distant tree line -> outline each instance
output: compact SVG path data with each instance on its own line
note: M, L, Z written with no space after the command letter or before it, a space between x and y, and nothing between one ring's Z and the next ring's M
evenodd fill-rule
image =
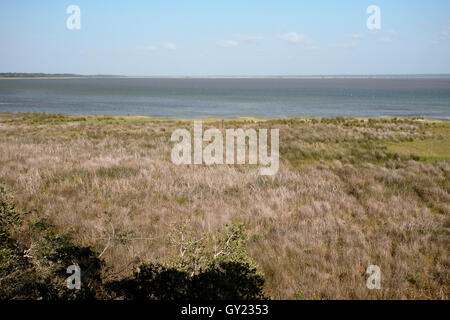
M110 75L83 75L67 73L58 73L54 74L44 73L0 73L0 78L38 78L49 77L53 78L68 77L77 77L81 78L90 77L116 77L118 76Z

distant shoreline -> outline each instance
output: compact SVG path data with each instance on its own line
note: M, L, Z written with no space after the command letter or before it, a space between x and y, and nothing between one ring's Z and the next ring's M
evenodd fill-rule
M356 117L351 116L333 117L310 117L304 116L280 118L268 118L249 116L241 116L228 118L216 117L183 118L169 117L158 117L143 115L117 115L99 114L95 115L87 114L78 114L80 115L73 114L28 112L0 112L0 115L36 115L57 116L61 116L67 118L80 119L78 118L93 119L114 119L116 120L121 119L149 121L178 121L185 122L200 121L209 122L222 121L226 122L239 121L250 121L259 122L283 120L289 121L290 120L306 120L337 119L341 118L346 119L364 120L367 121L370 119L383 119L390 120L394 119L403 120L411 120L435 123L450 121L450 119L442 118L411 117L403 116Z
M292 75L282 76L272 75L260 76L252 75L244 76L240 75L232 76L219 75L205 76L162 76L157 75L153 76L137 76L115 75L88 75L66 74L43 74L39 73L35 74L17 73L0 73L0 79L80 79L450 79L450 74L417 74L381 75Z

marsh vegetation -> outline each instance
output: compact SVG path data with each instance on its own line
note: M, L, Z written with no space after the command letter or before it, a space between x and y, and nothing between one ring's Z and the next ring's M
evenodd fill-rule
M75 116L40 114L0 114L0 183L22 217L19 229L7 235L13 240L3 251L27 262L27 268L37 268L36 262L42 260L23 257L23 250L39 248L43 241L56 241L50 236L43 239L36 234L36 221L50 221L53 234L70 234L70 244L85 253L87 260L100 258L94 281L127 284L136 291L136 280L143 269L154 280L154 270L175 270L193 286L192 277L202 274L195 266L214 272L220 264L223 269L247 266L255 296L263 296L257 286L263 285L264 296L279 299L449 299L450 166L450 124L446 121L398 118L358 119L354 118L310 119L305 118L270 120L246 118L225 120L205 119L204 128L278 128L280 132L280 168L276 176L261 176L256 165L176 166L170 160L170 134L177 128L192 128L192 122L141 117ZM245 226L245 242L237 242L230 259L222 261L217 255L228 233L227 225ZM372 264L380 266L382 273L382 290L367 290L365 269ZM183 227L190 246L174 241L173 233ZM6 266L2 258L2 276L12 274L15 261ZM182 252L193 252L188 263ZM154 293L145 292L149 298L162 297ZM95 291L86 293L86 298L100 294Z

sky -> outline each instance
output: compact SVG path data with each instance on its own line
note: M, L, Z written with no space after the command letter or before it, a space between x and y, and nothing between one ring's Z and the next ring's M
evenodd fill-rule
M437 74L450 73L450 0L323 0L319 1L287 0L172 0L168 1L138 0L117 1L113 0L39 0L1 0L0 5L0 72L28 72L131 75L140 76L250 76L403 74ZM380 7L381 30L369 30L366 23L370 15L366 11L371 4ZM67 29L67 21L71 15L65 12L71 4L80 7L80 29Z

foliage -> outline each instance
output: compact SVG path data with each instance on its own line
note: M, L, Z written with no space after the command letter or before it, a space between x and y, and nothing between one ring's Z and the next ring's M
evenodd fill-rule
M26 231L31 237L28 241L16 239L14 235L21 224L21 216L16 210L12 201L5 193L4 189L0 188L0 287L0 299L45 299L49 300L64 299L90 299L102 294L100 272L103 263L97 258L95 253L88 247L81 247L73 245L71 241L70 233L58 234L55 227L45 219L34 221ZM83 271L81 280L83 284L80 290L69 290L66 285L66 272L67 266L78 264Z
M247 253L244 245L247 238L242 224L229 226L217 243L212 244L212 240L203 235L196 239L194 232L188 231L187 224L180 226L176 226L170 239L170 243L178 248L179 254L163 264L159 263L145 263L138 268L131 277L122 280L109 283L109 289L117 296L127 299L140 300L144 299L185 300L221 300L234 299L247 300L266 299L263 292L264 282L264 275L257 271L255 263L251 260Z
M187 229L187 224L175 227L169 242L181 252L164 264L145 263L140 266L134 273L132 277L104 284L101 275L103 263L90 247L80 247L72 244L71 232L61 233L44 217L31 222L25 231L29 237L27 241L14 237L23 221L10 198L0 188L0 299L43 299L47 300L72 299L92 299L108 297L105 288L115 297L130 299L263 299L264 276L256 270L256 265L249 257L244 246L247 239L243 225L233 225L228 228L219 240L213 243L204 235L196 239L195 234ZM76 264L82 269L81 290L69 290L66 285L67 267Z

